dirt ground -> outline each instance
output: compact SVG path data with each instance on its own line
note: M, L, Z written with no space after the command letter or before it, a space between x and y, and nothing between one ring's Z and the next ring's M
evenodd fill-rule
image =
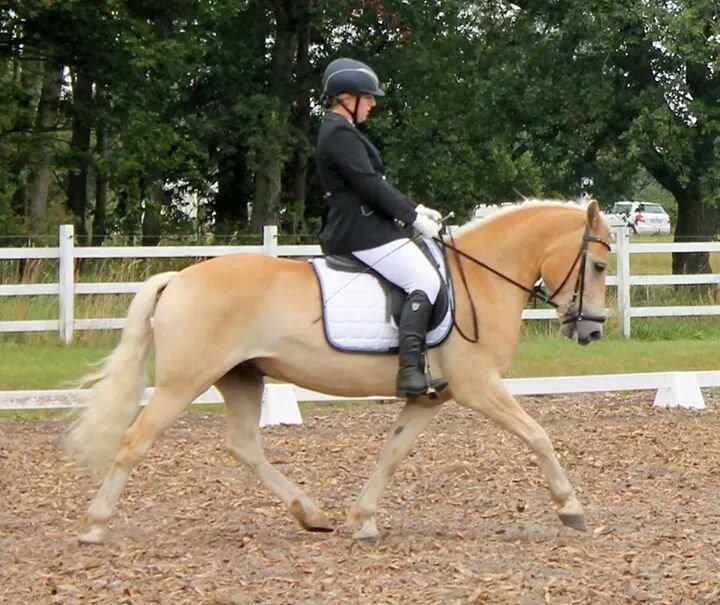
M707 411L653 410L651 393L605 396L523 398L523 404L547 430L586 510L590 531L584 534L560 526L533 458L517 440L474 413L450 403L419 439L413 454L397 472L379 511L383 537L375 544L353 543L350 528L343 526L345 512L369 474L398 405L350 409L320 407L304 412L305 426L263 428L267 456L312 496L340 526L334 534L303 533L272 495L223 451L224 415L188 413L167 434L128 482L105 546L78 546L74 529L98 484L63 461L57 442L64 424L60 420L28 421L0 419L0 603L205 603L209 604L384 603L719 603L720 599L720 394L706 391Z

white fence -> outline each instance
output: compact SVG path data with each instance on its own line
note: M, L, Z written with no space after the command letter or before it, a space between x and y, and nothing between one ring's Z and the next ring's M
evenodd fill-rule
M270 256L307 257L320 255L320 248L316 245L278 245L277 226L264 226L262 245L240 246L75 247L72 225L64 225L59 228L59 247L35 248L0 248L0 260L25 259L56 259L59 264L58 283L0 285L0 296L57 296L59 301L59 315L57 319L28 320L0 320L0 332L57 331L63 343L72 342L74 330L121 329L124 318L77 319L74 314L74 295L135 293L141 284L137 282L77 283L73 280L75 259L90 258L95 259L169 257L212 257L235 253L262 253ZM617 255L617 275L608 277L608 285L617 287L617 313L624 336L631 336L631 318L704 315L720 315L720 306L671 306L631 307L630 302L630 290L631 286L702 284L720 284L720 274L694 275L630 275L630 254L686 252L720 252L720 242L694 243L630 243L627 229L621 228L616 231L616 243L612 249ZM554 311L546 309L525 309L523 319L550 319L555 317Z
M701 388L720 388L720 371L700 371L695 372L665 372L651 373L504 379L505 385L513 395L538 395L650 390L656 392L654 402L655 407L680 407L690 409L705 409ZM363 397L359 398L337 397L313 391L289 384L266 384L260 425L277 424L296 424L302 422L297 402L323 402L358 399L365 400L388 400L388 397ZM88 391L82 390L44 390L40 391L12 391L0 392L0 410L22 410L72 408L82 406ZM214 386L195 400L195 404L216 404L224 401ZM144 392L143 403L148 401L153 391L151 387Z
M617 287L618 315L623 335L631 336L631 318L650 317L703 316L720 315L720 305L632 307L630 303L630 290L631 286L669 285L716 284L720 283L720 274L682 275L630 275L630 254L639 254L694 252L720 252L720 242L666 243L629 243L629 230L622 227L616 230L616 243L613 248L617 258L617 276L613 281Z

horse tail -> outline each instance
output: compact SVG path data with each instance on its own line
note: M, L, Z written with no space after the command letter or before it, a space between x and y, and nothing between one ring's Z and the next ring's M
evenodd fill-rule
M178 272L165 272L153 276L146 280L131 302L120 340L113 352L98 364L100 369L83 377L79 381L82 386L91 385L87 406L81 410L66 435L66 449L80 465L99 472L107 469L119 448L121 438L136 416L147 381L146 365L150 347L153 339L150 321L162 291Z

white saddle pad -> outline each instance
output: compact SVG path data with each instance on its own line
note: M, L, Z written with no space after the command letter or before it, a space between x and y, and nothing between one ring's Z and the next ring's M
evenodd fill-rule
M336 349L354 352L393 353L397 351L398 343L398 328L393 318L388 317L386 295L377 276L371 272L355 273L336 270L328 267L324 258L316 258L310 260L318 277L322 299L324 328L327 340ZM452 327L453 292L449 287L448 296L448 309L443 319L437 327L428 332L427 339L428 348L442 343L448 335ZM431 241L430 250L438 265L443 282L447 283L447 269L439 247Z

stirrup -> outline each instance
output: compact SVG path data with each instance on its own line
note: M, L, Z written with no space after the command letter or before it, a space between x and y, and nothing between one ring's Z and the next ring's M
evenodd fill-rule
M447 388L449 382L443 378L433 379L430 368L429 360L427 354L423 353L424 376L427 387L425 394L428 397L433 400L437 399L440 392Z
M406 387L404 388L398 388L396 394L398 398L409 398L413 399L419 397L426 396L432 399L437 399L440 392L447 388L448 382L443 379L432 379L430 375L426 373L424 376L424 384L422 388L414 389Z
M447 388L448 384L448 381L443 379L428 379L428 385L427 390L425 394L431 399L437 399L440 392Z

